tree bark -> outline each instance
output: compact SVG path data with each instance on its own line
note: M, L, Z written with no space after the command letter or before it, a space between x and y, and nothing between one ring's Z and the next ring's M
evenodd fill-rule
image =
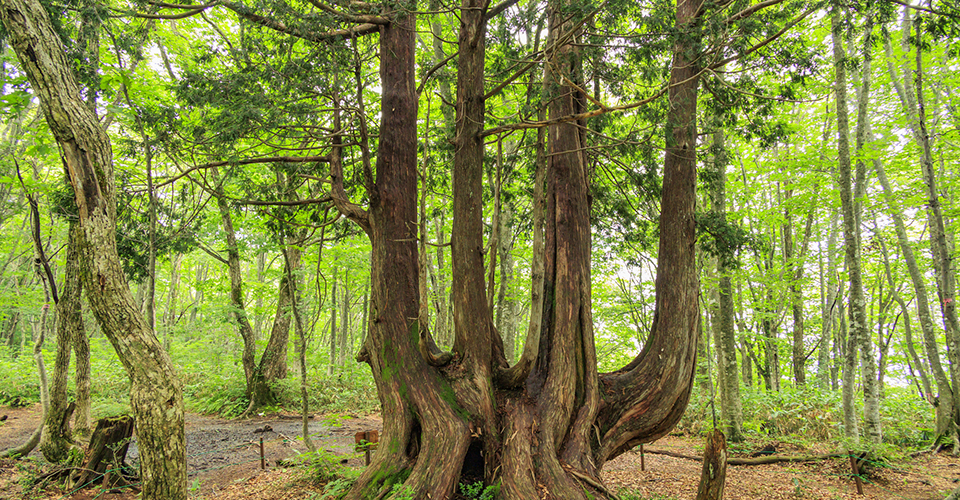
M503 339L505 357L510 364L516 361L515 353L517 322L517 307L515 299L510 291L511 284L514 278L514 266L513 251L514 241L512 228L513 210L509 201L504 201L500 215L500 233L498 249L500 266L500 280L498 285L496 327Z
M45 431L40 444L40 448L46 460L52 463L61 462L67 458L69 450L75 446L69 422L72 413L67 396L68 375L71 353L79 337L86 339L82 314L82 304L80 274L80 260L78 245L80 225L72 220L69 224L67 251L64 266L64 275L57 303L56 343L57 347L49 408L44 417ZM85 411L89 412L89 401Z
M261 398L255 393L256 385L255 381L256 363L256 339L246 311L239 249L236 238L232 215L223 191L223 180L217 167L212 167L209 171L213 183L215 187L212 193L216 200L220 215L227 255L228 274L230 282L230 295L231 315L236 323L242 342L241 364L243 368L246 386L246 394L251 403L247 411L253 410L259 402L254 400Z
M925 104L923 86L922 52L917 48L916 55L916 70L915 81L917 110L916 121L916 136L921 152L920 164L924 184L926 188L925 195L927 199L926 209L933 266L936 273L937 292L944 324L954 401L951 417L953 427L959 422L960 406L960 325L956 310L956 272L953 266L953 257L948 247L937 177L933 164L930 137L927 132ZM917 45L922 47L922 18L918 16L915 21ZM954 439L954 454L958 453L957 443ZM950 432L955 438L957 430Z
M722 500L726 477L727 459L727 448L723 433L715 428L708 436L704 453L701 477L696 496L696 500Z
M856 135L856 151L857 155L854 200L854 213L856 244L855 252L848 251L848 257L855 260L852 265L848 261L851 277L851 326L857 331L856 336L861 355L862 382L864 393L864 431L872 444L880 444L882 440L882 430L879 409L880 392L878 380L877 355L874 348L871 334L867 326L867 319L864 311L865 303L861 274L860 235L862 204L866 191L866 169L863 157L869 132L869 123L868 108L872 79L873 23L875 11L872 7L866 11L866 22L864 27L861 75L862 79L859 95ZM861 283L855 285L855 280Z
M480 473L489 484L500 478L502 499L535 499L543 494L568 499L611 496L598 480L601 464L635 445L666 434L684 412L693 379L698 321L694 236L697 59L690 45L696 36L700 2L681 0L677 16L679 28L692 32L675 46L663 196L655 330L639 357L621 370L600 377L596 370L590 301L590 224L589 173L584 150L583 123L556 123L549 127L544 245L544 304L538 334L527 341L538 346L531 361L508 368L488 304L484 278L482 208L485 6L481 0L464 0L460 12L458 81L454 173L454 223L452 236L454 324L453 354L437 354L431 338L417 320L419 307L417 228L416 110L413 46L415 5L404 5L380 31L382 110L377 168L368 213L338 202L369 234L372 246L371 328L358 358L370 365L377 385L384 417L383 439L372 461L347 495L348 499L386 496L393 486L402 483L398 493L416 498L448 498L462 473ZM571 5L557 1L548 4L552 43L548 51L547 80L551 117L567 116L583 109L575 15Z
M335 374L337 363L337 348L338 344L337 339L337 316L338 312L337 289L338 279L334 277L332 286L331 297L330 322L329 349L329 355L327 373L330 377Z
M725 434L731 442L739 442L743 440L742 423L743 419L740 393L734 318L733 290L732 285L731 272L724 259L720 257L717 261L717 273L719 277L716 327L719 331L718 352L718 359L721 366L719 384L721 388L721 413ZM711 191L711 210L716 214L726 217L726 176L727 156L724 131L718 128L713 135L713 166L715 178Z
M76 197L82 233L79 246L82 264L82 279L91 307L104 333L113 345L131 380L131 405L136 419L142 460L143 498L147 500L177 500L186 498L186 467L184 441L182 387L169 358L144 320L129 291L117 253L115 228L116 216L112 153L109 140L96 117L84 103L65 51L43 6L35 0L0 0L0 13L13 47L43 107L46 120L60 148L64 164Z
M840 38L841 30L839 4L835 3L831 17L834 61L835 65L835 84L834 89L837 99L839 183L842 211L845 257L845 262L849 275L849 313L850 329L846 352L843 374L843 414L845 437L854 441L859 441L858 418L853 401L857 350L859 336L865 333L864 302L860 272L859 234L855 212L852 189L846 73L846 66L847 57Z

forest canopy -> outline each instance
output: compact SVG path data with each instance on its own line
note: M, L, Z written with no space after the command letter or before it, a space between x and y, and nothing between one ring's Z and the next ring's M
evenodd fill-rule
M483 2L319 0L196 3L0 0L3 51L0 60L0 356L12 360L32 352L42 374L45 350L56 352L51 382L10 384L46 401L42 450L47 460L62 461L90 426L90 367L110 342L126 372L143 455L144 498L185 498L183 402L234 415L282 405L376 405L384 416L383 442L347 498L377 498L403 490L416 498L448 498L464 474L499 486L502 498L610 498L598 475L606 461L666 434L682 417L698 379L707 395L716 383L721 428L732 442L746 435L741 392L807 390L843 394L838 439L863 448L892 442L881 416L881 400L888 391L908 392L925 406L933 440L960 450L960 329L955 306L955 193L960 121L957 99L960 11L954 2L881 0L582 1L568 0ZM77 356L76 387L67 387L72 350ZM209 375L234 393L211 395ZM71 432L68 398L78 400Z

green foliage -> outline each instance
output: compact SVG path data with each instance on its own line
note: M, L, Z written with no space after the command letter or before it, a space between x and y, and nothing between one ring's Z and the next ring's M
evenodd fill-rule
M475 500L494 500L500 492L500 483L486 486L480 481L469 484L460 483L459 487L462 495L468 499Z
M28 355L19 355L8 346L0 345L0 405L25 406L35 401L39 401L39 382L36 372L36 367L32 357Z
M741 388L743 415L743 427L748 437L755 439L774 439L806 446L814 442L837 442L843 439L841 393L808 386L803 388L782 387L780 392L771 392L749 388ZM904 449L917 449L929 446L934 434L933 412L929 405L907 389L896 387L887 387L885 397L881 398L881 417L883 421L884 443L870 452L873 457L894 457ZM703 434L712 428L711 396L696 389L691 398L690 405L676 428L682 431L693 434ZM867 451L862 444L852 448Z
M310 497L319 500L336 500L344 497L351 487L353 483L353 480L343 479L335 479L326 484L321 494Z
M393 484L387 497L397 500L414 500L414 492L411 487L407 486L404 484L398 482L398 483Z
M241 415L250 403L245 393L246 387L242 372L228 373L216 372L205 375L201 373L184 374L185 379L189 377L192 382L185 383L184 391L185 403L190 410L205 414L218 414L225 417L235 417Z
M304 479L317 484L328 484L324 491L326 495L320 498L326 498L335 491L345 490L344 485L348 488L350 483L360 475L360 470L344 467L341 463L344 457L320 448L315 451L301 454L296 458L304 472ZM338 498L336 495L328 498Z

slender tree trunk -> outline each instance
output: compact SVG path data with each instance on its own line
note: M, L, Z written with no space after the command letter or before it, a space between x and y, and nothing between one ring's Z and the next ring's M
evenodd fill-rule
M41 309L40 318L31 324L34 337L33 357L38 371L41 404L43 413L43 418L26 442L21 445L5 450L0 450L0 458L22 458L30 454L38 445L41 441L46 422L46 418L49 413L50 401L46 368L43 357L42 348L45 338L46 323L49 309L49 303L45 303Z
M860 440L857 425L858 417L853 403L857 349L860 337L865 334L865 309L860 268L860 255L858 219L854 205L849 142L849 124L847 98L846 65L847 57L840 38L841 31L839 5L835 3L832 17L832 33L835 68L835 91L837 102L838 135L839 184L842 209L845 261L849 276L849 313L850 329L844 366L843 403L844 413L844 431L847 438L856 441Z
M514 270L513 248L514 242L512 231L513 210L509 202L504 202L501 210L500 221L501 225L498 251L500 255L500 278L497 305L496 327L504 341L504 353L508 362L512 363L516 361L515 352L517 321L517 305L515 299L510 291Z
M960 329L956 309L956 272L953 266L953 257L948 247L939 191L937 175L934 169L931 143L927 129L923 82L922 51L918 49L916 53L916 74L915 79L917 110L916 131L921 153L920 164L926 191L927 204L926 209L933 265L937 276L937 291L946 334L947 356L950 363L951 380L954 393L954 404L952 416L953 426L957 425L960 408L960 393ZM922 47L922 17L917 16L915 22L917 44ZM954 443L954 454L960 453L955 438Z
M199 313L204 297L203 286L206 279L207 271L207 264L198 262L195 269L193 304L191 307L190 320L191 325L196 324L199 319L202 319Z
M66 459L69 451L75 444L69 424L71 411L67 396L68 375L71 353L75 347L78 336L86 339L82 315L82 304L80 274L80 258L77 246L80 235L80 228L77 222L71 221L69 225L67 252L65 260L63 284L60 288L59 299L56 305L57 313L57 351L55 362L49 409L44 416L45 431L40 446L45 458L52 463L57 463ZM85 411L89 412L89 400Z
M172 256L170 264L170 278L166 308L165 321L166 331L169 331L179 321L180 317L178 299L179 301L180 273L183 254L177 253ZM167 339L167 333L163 336ZM165 347L169 349L168 343Z
M826 268L821 274L826 274L824 299L821 306L821 332L820 345L818 351L818 386L824 390L831 388L836 389L834 371L838 361L832 354L833 346L837 343L834 339L833 332L839 307L837 303L838 297L837 269L836 268L837 216L836 212L832 212L830 216L827 243L827 257Z
M341 308L341 333L339 339L337 362L338 368L342 371L344 367L346 355L351 336L350 329L350 302L351 300L349 287L347 286L348 280L348 273L345 272L344 276Z
M231 315L235 322L242 341L241 367L243 367L246 385L246 394L252 403L254 399L256 363L256 339L246 311L243 280L239 251L231 211L223 192L222 181L218 168L213 166L209 172L215 188L214 194L220 214L227 255L228 274L230 282L230 289ZM253 410L253 405L247 410Z
M742 430L742 413L734 319L733 291L731 273L723 257L717 259L718 289L717 315L715 328L718 333L717 351L720 368L719 373L719 384L721 388L721 416L724 423L724 433L730 442L741 442L744 438ZM712 168L715 176L710 195L711 209L716 216L726 217L726 175L727 157L725 133L722 129L717 129L713 134Z
M857 155L854 200L854 225L856 250L847 254L854 265L848 264L851 271L851 325L858 330L855 336L861 353L862 382L864 390L864 425L866 434L872 444L880 444L882 440L882 429L879 409L880 391L878 381L877 355L873 346L872 337L866 323L866 317L863 311L856 311L864 307L861 271L860 236L862 200L866 192L866 169L863 157L869 131L868 107L872 81L873 19L875 12L871 7L866 14L867 18L863 38L863 63L861 69L862 83L859 95L856 137L856 151ZM854 320L855 315L860 317Z
M335 276L333 282L331 296L331 307L329 345L329 356L327 373L331 376L335 373L337 364L337 321L338 301L337 286L338 282Z
M44 7L34 0L0 0L0 14L15 51L43 107L46 119L60 148L64 164L76 197L82 234L79 244L83 281L91 307L103 331L113 345L131 380L131 405L136 419L141 456L142 496L145 500L177 500L186 498L186 472L184 442L182 387L169 358L148 326L129 292L117 254L115 229L116 219L112 153L109 140L93 113L80 99L81 95L58 35L54 30Z

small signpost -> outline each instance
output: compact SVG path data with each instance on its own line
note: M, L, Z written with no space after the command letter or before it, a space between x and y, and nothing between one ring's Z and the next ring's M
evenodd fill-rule
M365 465L369 466L370 462L371 450L376 449L378 445L379 435L377 430L368 430L366 431L360 431L355 434L355 451L359 452L363 450L365 458Z

